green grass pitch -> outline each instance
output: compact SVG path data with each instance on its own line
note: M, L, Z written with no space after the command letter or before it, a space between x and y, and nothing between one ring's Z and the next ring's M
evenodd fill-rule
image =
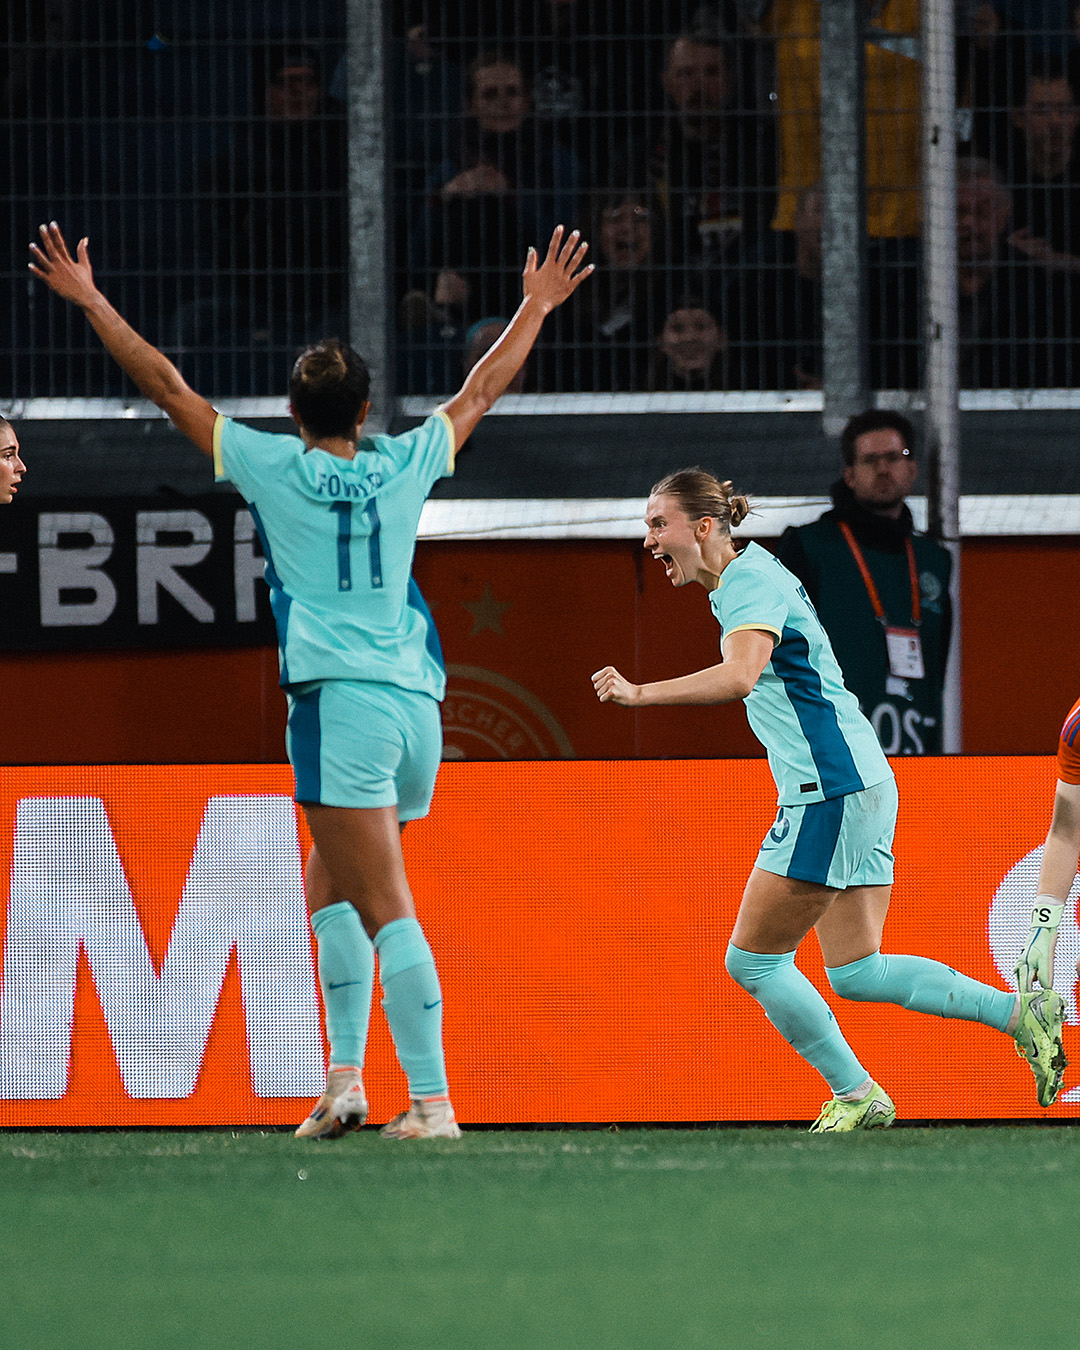
M8 1350L244 1347L449 1347L453 1350L707 1347L950 1350L1075 1346L1077 1338L1077 1254L1080 1246L1080 1131L1066 1126L905 1129L821 1139L792 1128L670 1130L470 1132L461 1142L388 1143L369 1130L330 1145L305 1144L279 1132L0 1132L0 1343Z

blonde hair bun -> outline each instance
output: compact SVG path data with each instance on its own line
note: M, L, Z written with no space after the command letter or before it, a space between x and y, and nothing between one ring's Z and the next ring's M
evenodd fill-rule
M726 531L742 523L751 510L747 496L733 494L733 485L730 479L721 483L714 475L698 467L678 471L665 477L653 486L650 495L666 495L675 498L689 519L694 520L709 517L717 519Z

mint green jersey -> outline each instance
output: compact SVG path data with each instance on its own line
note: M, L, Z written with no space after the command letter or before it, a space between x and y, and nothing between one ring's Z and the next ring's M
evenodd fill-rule
M214 432L215 476L232 481L248 504L261 540L279 642L282 686L331 679L374 681L443 698L446 677L435 625L411 573L421 509L436 480L453 472L454 432L449 418L440 411L412 430L396 437L380 435L362 440L352 461L316 448L307 451L299 437L261 432L219 415Z
M716 588L710 593L710 603L725 638L742 629L762 630L774 637L773 655L745 702L750 727L765 747L781 806L828 800L875 785L891 777L891 770L872 727L860 710L856 698L846 689L831 644L799 580L765 549L752 542L725 569Z

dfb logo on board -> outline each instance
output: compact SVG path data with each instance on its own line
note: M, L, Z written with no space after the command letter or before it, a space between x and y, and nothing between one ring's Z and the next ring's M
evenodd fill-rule
M448 664L447 669L447 691L442 710L444 742L443 758L449 760L574 759L573 748L564 730L552 713L530 690L495 671L470 665Z

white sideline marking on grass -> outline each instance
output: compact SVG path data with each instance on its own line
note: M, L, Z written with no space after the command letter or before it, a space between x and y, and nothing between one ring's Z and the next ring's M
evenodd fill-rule
M983 1173L983 1166L963 1162L923 1158L908 1160L885 1157L878 1152L858 1157L816 1157L812 1164L814 1171L865 1174L878 1174L885 1172L939 1174L943 1173L966 1174ZM614 1167L625 1170L681 1170L690 1171L713 1170L727 1171L734 1170L777 1172L782 1171L807 1171L807 1161L778 1158L751 1160L722 1157L710 1160L667 1157L635 1160L615 1158ZM1034 1172L1056 1173L1062 1170L1063 1163L1056 1159L1049 1159L1039 1163L1020 1162L1010 1167L995 1168L995 1176L1012 1175L1028 1175Z

